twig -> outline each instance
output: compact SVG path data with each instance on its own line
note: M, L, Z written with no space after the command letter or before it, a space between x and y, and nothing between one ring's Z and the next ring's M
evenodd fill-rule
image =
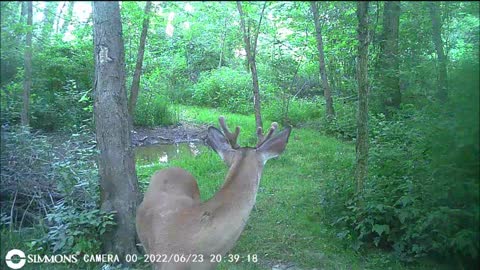
M26 208L23 214L20 222L19 229L23 228L22 227L23 222L26 214L32 203L35 198L33 195L32 198Z
M52 196L50 191L48 191L49 197L52 203L52 206L55 206L55 204Z
M16 200L17 196L17 192L16 190L14 197L11 208L10 215L10 232L14 231L12 229L14 223L13 214L14 207Z

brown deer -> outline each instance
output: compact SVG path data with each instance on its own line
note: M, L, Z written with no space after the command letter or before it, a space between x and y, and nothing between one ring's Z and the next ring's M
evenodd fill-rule
M136 223L137 232L145 250L148 261L154 263L155 269L213 269L217 266L219 256L223 256L232 249L243 230L255 202L262 171L267 160L278 156L284 151L291 131L291 126L274 135L278 124L274 123L265 137L260 127L257 131L258 142L255 148L238 146L237 139L241 128L237 126L234 133L230 132L222 116L219 120L223 133L212 125L208 130L207 142L219 155L229 168L225 181L221 189L209 201L201 202L197 183L191 174L181 168L170 168L158 171L152 176L150 184L145 194L144 199L137 210Z

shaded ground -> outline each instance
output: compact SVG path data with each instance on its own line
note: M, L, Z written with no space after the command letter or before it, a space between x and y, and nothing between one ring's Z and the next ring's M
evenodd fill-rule
M179 123L179 124L170 126L162 127L147 128L143 127L135 127L132 133L132 144L135 146L141 146L155 144L159 143L162 144L169 144L189 142L202 142L205 140L208 126L191 123Z

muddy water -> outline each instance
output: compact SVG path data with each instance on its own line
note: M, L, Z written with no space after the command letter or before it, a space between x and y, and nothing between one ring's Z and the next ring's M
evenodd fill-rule
M136 160L149 163L167 163L173 159L181 158L187 156L194 156L198 155L201 151L205 151L205 147L202 143L196 142L191 142L187 143L167 144L155 144L144 146L140 146L135 148L135 156Z

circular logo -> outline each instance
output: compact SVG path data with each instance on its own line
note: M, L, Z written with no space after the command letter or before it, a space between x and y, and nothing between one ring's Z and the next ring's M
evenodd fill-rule
M16 249L12 249L7 253L5 258L7 266L12 269L18 269L22 268L25 264L26 262L26 258L25 254L22 250ZM15 256L17 256L16 261L18 262L14 262L11 258Z

